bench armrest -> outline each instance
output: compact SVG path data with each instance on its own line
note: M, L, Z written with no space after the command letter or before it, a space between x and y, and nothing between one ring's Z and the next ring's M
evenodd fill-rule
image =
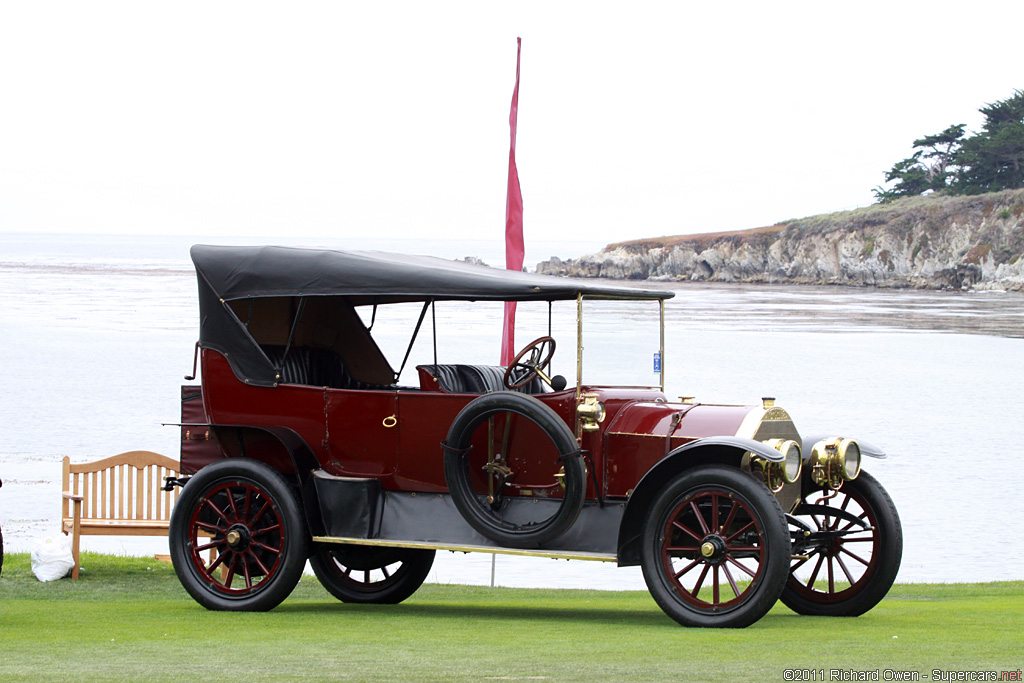
M68 499L79 503L84 501L84 497L80 495L75 495L67 491L62 493L64 499Z

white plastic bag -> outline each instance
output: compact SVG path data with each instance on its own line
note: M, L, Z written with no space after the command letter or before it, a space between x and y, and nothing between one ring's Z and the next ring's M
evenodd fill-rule
M46 537L33 541L30 553L31 567L34 574L40 581L46 582L64 578L74 566L70 537L63 536L59 538Z

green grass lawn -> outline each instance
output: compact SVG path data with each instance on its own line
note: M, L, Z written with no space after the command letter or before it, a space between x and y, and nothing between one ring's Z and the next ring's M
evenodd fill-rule
M685 629L665 616L646 593L496 588L428 584L400 606L356 606L337 602L311 577L305 577L290 598L270 613L219 613L206 611L186 595L169 565L148 559L83 554L82 580L39 583L30 572L27 554L8 555L0 581L0 681L79 680L141 680L296 681L325 680L481 681L534 680L567 681L785 681L785 669L807 669L832 681L830 669L866 671L916 671L932 676L932 670L1017 671L1024 663L1024 582L947 585L897 585L878 607L858 619L799 617L780 604L754 626L740 630Z

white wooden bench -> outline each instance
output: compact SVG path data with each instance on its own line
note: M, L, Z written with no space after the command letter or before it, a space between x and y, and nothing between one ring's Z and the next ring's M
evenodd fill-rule
M62 529L65 534L72 534L72 547L75 563L71 577L76 580L79 575L79 542L82 535L167 536L171 509L179 495L180 487L174 487L172 491L163 491L165 477L177 477L179 473L179 462L166 456L147 451L131 451L89 463L72 464L67 456L63 460L63 474Z

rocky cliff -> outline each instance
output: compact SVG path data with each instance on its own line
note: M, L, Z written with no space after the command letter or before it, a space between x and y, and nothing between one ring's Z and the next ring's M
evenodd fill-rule
M565 262L555 257L537 265L537 273L620 279L777 283L805 283L948 289L1003 289L1024 290L1024 190L965 197L921 196L855 210L788 221L773 226L736 232L645 239L609 245L600 253Z

